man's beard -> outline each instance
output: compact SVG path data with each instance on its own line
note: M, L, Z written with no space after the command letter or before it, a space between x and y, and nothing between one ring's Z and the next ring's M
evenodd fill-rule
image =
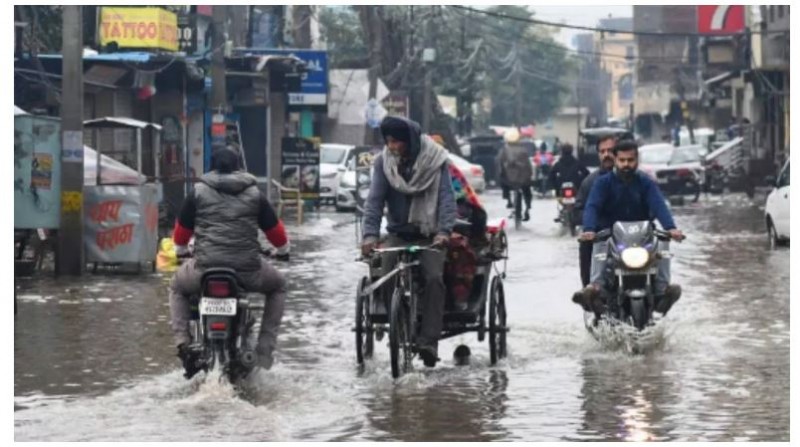
M608 157L601 160L601 166L603 169L608 170L613 169L614 165L614 161L613 158Z
M617 170L618 172L618 176L622 179L627 181L628 180L632 179L634 174L636 170L636 168L622 168Z

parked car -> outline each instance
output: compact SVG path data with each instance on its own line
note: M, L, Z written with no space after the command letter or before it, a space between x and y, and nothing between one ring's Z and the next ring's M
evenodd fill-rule
M340 175L346 171L346 164L350 157L351 151L356 147L351 145L333 144L325 143L320 146L320 198L324 201L335 202L338 187L340 180Z
M680 146L674 149L666 166L661 167L655 171L655 178L665 196L680 196L689 195L693 197L693 201L697 201L705 183L705 169L702 163L705 149L702 145L691 145L687 146Z
M766 180L775 187L767 197L765 212L765 221L771 248L781 245L788 245L790 237L790 198L789 194L790 176L790 169L789 160L787 160L776 181L773 177Z
M471 163L455 154L449 153L449 157L451 161L464 175L475 192L480 193L484 191L486 187L486 182L484 177L485 173L483 167L479 165Z
M652 144L644 145L639 148L639 169L651 177L655 180L657 172L663 169L668 165L675 147L667 143Z

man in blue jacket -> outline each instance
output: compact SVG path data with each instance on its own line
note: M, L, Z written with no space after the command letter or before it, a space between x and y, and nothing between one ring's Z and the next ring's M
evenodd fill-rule
M680 242L684 237L681 231L677 229L670 212L656 183L648 176L638 171L638 145L632 140L622 140L614 146L615 166L613 171L598 178L592 188L584 210L582 240L593 241L597 232L610 228L618 221L637 221L657 219L663 228L670 233L673 239ZM595 242L593 254L593 261L590 284L573 296L573 301L581 305L587 310L602 311L604 304L602 297L607 290L604 286L605 262L595 260L597 254L606 254L606 242ZM670 278L669 259L661 259L655 285L656 299L656 311L665 314L679 298L681 293L680 285L669 285Z
M375 158L372 181L364 212L362 254L366 257L377 246L384 206L388 208L387 221L388 239L381 245L391 247L415 245L445 247L456 220L456 203L448 167L449 160L447 151L426 135L422 135L418 123L403 118L388 116L382 122L380 128L386 144L382 153ZM437 361L437 347L442 328L446 289L443 278L445 258L443 249L420 252L421 269L424 277L424 295L420 304L423 310L423 316L420 336L417 341L419 353L426 366L433 367ZM382 271L391 271L397 263L397 256L385 255L382 260Z

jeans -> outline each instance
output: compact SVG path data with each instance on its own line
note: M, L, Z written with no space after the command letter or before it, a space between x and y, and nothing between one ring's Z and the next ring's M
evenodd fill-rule
M611 260L607 258L608 248L608 241L599 241L594 243L592 251L590 280L592 284L598 285L608 292L612 285L611 280L614 274ZM656 295L663 295L671 279L671 260L668 258L658 260L657 273L654 286ZM669 241L659 241L659 251L669 252Z
M446 254L444 250L438 251L425 250L420 252L419 256L420 264L419 268L424 278L424 292L420 303L423 313L420 335L417 342L419 346L436 349L443 326L443 320L446 290L443 277ZM380 245L384 248L418 245L422 246L431 244L433 239L423 239L410 242L390 234L387 239ZM395 268L398 262L399 253L384 253L381 260L382 272L387 273ZM393 285L395 281L389 281L387 285ZM385 296L391 296L390 292ZM391 307L387 306L387 311Z
M286 291L284 277L262 257L260 270L253 272L242 272L236 273L242 285L248 291L263 293L266 297L257 348L257 353L271 356L277 344L277 336L284 310ZM171 318L171 326L174 338L177 345L191 341L188 329L191 316L189 297L201 294L201 284L202 270L197 267L194 259L190 259L180 267L171 281L169 299Z

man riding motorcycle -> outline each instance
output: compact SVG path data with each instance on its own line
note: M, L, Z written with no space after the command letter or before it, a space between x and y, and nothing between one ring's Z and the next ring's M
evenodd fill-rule
M616 144L613 151L616 159L613 172L598 178L591 189L584 211L582 240L593 241L597 232L609 228L618 221L637 221L650 220L655 217L672 238L679 242L684 239L683 233L677 229L670 212L656 183L648 176L638 171L638 144L629 140L623 140ZM585 310L601 313L605 310L605 298L610 291L606 266L606 261L598 261L595 256L607 253L607 241L595 243L593 249L593 261L590 282L583 290L574 293L573 302L582 305ZM655 310L665 315L682 294L680 286L670 284L670 267L668 259L660 259L655 282Z
M583 211L590 192L597 178L611 171L614 167L615 160L614 156L613 149L616 144L616 137L611 134L599 140L597 150L600 161L600 167L583 180L577 193L575 207L575 222L583 222ZM593 242L589 241L579 241L579 258L581 279L583 288L590 283L590 274Z
M566 143L561 146L561 155L559 161L554 164L548 176L548 185L556 190L556 194L560 194L561 185L566 182L570 182L574 185L580 185L583 180L589 175L588 169L577 159L573 156L573 145Z
M261 367L267 370L271 367L277 340L277 335L283 313L286 290L284 277L263 258L258 238L258 230L264 231L271 244L276 247L278 256L288 260L290 246L283 224L278 218L264 195L259 190L254 176L239 170L239 154L231 148L221 147L212 152L212 171L203 175L185 200L174 228L173 238L179 256L186 253L186 247L194 233L194 257L182 264L170 283L170 298L171 326L178 349L178 356L182 361L188 377L196 373L195 361L201 353L196 347L190 346L189 322L190 314L189 296L201 294L201 275L206 268L223 267L235 270L242 286L247 290L266 294L266 299L256 353Z
M378 244L384 207L388 207L387 222L388 240L382 245L392 247L422 245L446 246L456 220L456 205L448 165L448 152L427 135L422 135L418 123L398 117L388 116L382 121L380 129L386 144L382 153L375 158L372 182L364 210L363 227L362 254L367 257ZM437 354L438 342L442 329L446 291L443 277L446 252L437 250L427 250L420 253L421 270L424 277L423 316L420 335L417 341L418 353L427 367L434 367L438 359ZM382 271L391 271L395 266L399 257L386 254L382 257Z

